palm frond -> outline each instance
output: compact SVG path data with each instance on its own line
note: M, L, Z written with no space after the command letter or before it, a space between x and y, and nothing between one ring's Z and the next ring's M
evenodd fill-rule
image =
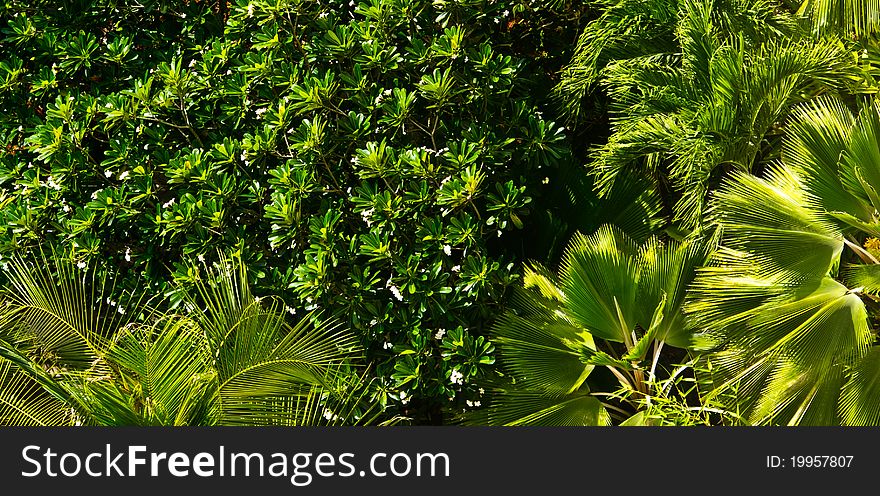
M610 424L610 415L599 400L587 394L581 393L555 397L547 395L543 392L514 389L507 389L495 392L492 396L492 403L484 409L475 411L465 419L465 423L477 425L524 426L601 426Z
M69 425L75 421L75 416L66 403L49 393L36 381L20 370L10 361L0 358L0 426L46 426Z
M800 12L808 13L812 20L814 28L818 33L837 32L853 33L860 36L866 36L877 32L880 27L880 2L873 0L806 0L801 4Z

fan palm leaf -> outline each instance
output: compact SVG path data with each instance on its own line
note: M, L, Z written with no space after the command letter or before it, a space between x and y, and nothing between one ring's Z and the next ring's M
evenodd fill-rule
M527 267L524 277L524 287L515 292L511 302L514 311L502 315L491 329L502 367L510 383L492 385L488 408L468 416L467 422L500 425L605 425L611 421L609 409L619 413L632 414L605 401L613 392L592 388L589 381L597 368L607 369L624 387L641 396L650 395L648 381L656 372L656 360L663 342L686 348L692 344L681 311L686 289L694 273L694 268L705 263L708 253L707 245L694 240L685 242L671 241L662 242L655 236L639 245L615 227L603 226L591 236L577 235L572 239L560 265L559 276L538 265ZM653 345L654 357L648 357Z
M353 361L359 354L354 338L335 324L311 313L293 326L286 321L283 303L274 298L257 298L251 295L244 266L224 263L217 269L204 269L184 305L188 312L158 312L152 304L122 308L110 298L113 282L90 279L86 272L59 265L53 274L38 265L15 259L0 318L0 419L5 424L42 424L81 423L101 425L296 425L331 422L314 412L325 405L334 407L333 423L361 423L378 421L381 407L366 400L369 389Z
M880 418L880 405L871 400L877 379L875 333L865 294L876 292L880 281L877 260L856 238L875 235L878 212L875 193L880 184L880 109L876 103L865 106L856 118L841 102L825 97L798 108L783 149L783 163L770 171L765 180L739 173L730 177L715 198L714 208L723 235L719 252L694 282L686 308L695 327L705 332L701 337L712 352L706 359L711 366L712 395L738 411L751 423L763 424L876 425Z

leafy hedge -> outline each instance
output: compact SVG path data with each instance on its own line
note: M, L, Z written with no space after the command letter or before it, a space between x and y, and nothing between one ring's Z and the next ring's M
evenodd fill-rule
M374 398L418 419L436 418L439 406L453 400L460 403L479 394L469 382L493 362L493 345L480 335L517 275L513 256L497 244L525 226L555 167L569 158L564 128L543 117L536 100L551 87L546 66L559 55L519 57L517 51L542 49L541 30L516 31L545 17L526 2L394 0L239 0L233 5L201 1L155 1L136 6L111 0L7 2L0 9L3 36L0 50L0 218L0 257L45 250L76 264L124 273L117 299L137 287L167 294L175 305L184 301L178 291L200 278L187 259L216 260L222 252L247 264L255 291L282 295L296 317L318 307L344 319L360 336L381 380Z

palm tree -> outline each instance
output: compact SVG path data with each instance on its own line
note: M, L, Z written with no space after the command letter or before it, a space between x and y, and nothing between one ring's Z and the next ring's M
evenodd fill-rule
M282 425L364 423L376 420L379 409L366 399L366 383L353 364L359 353L353 336L312 313L293 325L287 322L283 303L275 298L256 298L249 290L244 266L225 261L217 268L192 268L197 277L193 291L186 294L185 313L158 311L159 301L135 298L128 302L114 301L112 280L96 280L91 272L60 261L51 270L45 264L16 259L9 264L6 276L10 282L1 295L4 305L0 312L0 425Z
M683 370L671 371L657 369L664 344L685 348L691 345L691 337L684 323L681 307L687 286L697 267L705 262L708 252L703 243L670 241L665 243L655 236L638 245L616 227L604 226L591 236L575 235L565 253L558 277L539 265L528 266L524 278L525 287L516 292L512 302L514 309L500 317L492 331L504 372L511 380L494 389L488 408L474 412L466 418L467 423L498 425L601 425L610 423L615 416L622 420L651 405L653 398L665 397L669 391L659 386L658 375L680 374ZM618 387L605 385L597 368L608 371Z
M620 0L608 3L604 13L584 29L572 61L563 73L555 94L571 118L576 120L582 98L597 89L602 89L610 100L611 135L607 142L593 150L590 167L600 194L609 195L614 179L622 175L636 175L650 179L658 190L670 199L672 219L685 231L700 230L708 193L728 171L757 172L773 151L778 128L793 105L827 92L836 92L859 84L851 51L842 41L831 37L817 39L800 26L795 16L767 0L699 0L648 2Z
M876 400L880 391L880 347L876 346L877 295L880 291L880 254L874 249L880 229L880 102L867 105L856 118L838 99L826 98L798 107L783 147L782 163L762 179L739 173L730 178L713 201L722 234L721 248L710 267L700 270L686 308L710 353L705 359L706 379L714 388L705 396L739 412L745 421L753 424L880 425L880 404Z

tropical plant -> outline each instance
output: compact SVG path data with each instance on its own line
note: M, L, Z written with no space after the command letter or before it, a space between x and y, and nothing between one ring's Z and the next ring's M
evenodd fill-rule
M544 68L560 55L525 57L523 51L562 43L542 40L541 27L555 16L522 3L515 9L504 3L385 0L332 1L240 0L232 3L153 1L130 4L113 0L71 2L11 0L0 4L0 256L47 250L75 263L87 262L101 273L125 267L118 289L132 290L138 281L153 293L168 293L189 285L187 256L215 260L217 251L244 259L255 291L282 296L294 309L321 310L342 320L356 334L375 367L377 400L394 405L421 422L439 422L443 405L461 403L474 391L470 381L487 370L493 359L487 346L472 346L499 309L507 287L518 278L512 261L517 249L503 242L528 227L544 190L544 173L569 157L563 128L541 113L538 103L554 70ZM465 383L450 383L453 370L466 374ZM435 339L457 329L463 340ZM171 305L182 305L182 296L171 293Z
M589 167L601 194L608 194L616 176L635 175L648 178L669 203L669 214L685 232L701 229L707 195L728 171L760 172L765 161L776 153L776 136L791 106L824 93L851 90L860 85L853 49L835 37L815 38L803 29L795 16L771 0L701 0L646 2L622 0L607 3L603 14L584 29L572 62L565 70L555 93L572 120L576 123L583 98L599 88L607 94L611 128L609 140L594 149Z
M659 359L666 344L686 350L691 344L691 336L685 324L681 308L687 287L697 267L704 263L708 255L707 244L695 241L662 241L656 236L638 245L616 227L604 226L590 236L576 235L568 245L557 277L539 265L528 266L524 278L525 287L514 294L513 311L505 313L493 327L492 334L507 380L493 390L487 399L488 406L467 416L467 422L496 425L600 425L610 423L614 417L619 422L650 408L654 397L670 402L671 385L688 367L670 368ZM644 413L630 423L648 422Z
M804 0L800 6L799 11L808 13L812 19L814 28L817 32L839 31L855 34L859 36L866 36L876 33L880 27L880 6L875 2L864 0Z
M880 347L876 346L880 268L877 238L880 234L880 103L868 103L856 117L839 99L824 98L799 107L787 129L781 164L770 170L764 179L737 173L728 180L713 203L722 234L721 247L710 266L699 272L686 308L709 353L705 358L704 379L712 386L706 397L721 403L751 424L850 425L877 425L880 421L880 403L876 402L880 372Z
M0 312L0 425L325 425L372 422L380 412L368 402L366 385L352 360L357 358L356 338L336 325L313 314L289 325L281 299L254 297L247 285L245 267L239 263L200 270L195 292L187 294L186 312L159 312L153 300L116 301L107 296L113 281L95 276L95 271L62 263L30 263L18 257L7 264L9 285L2 293L3 308Z

